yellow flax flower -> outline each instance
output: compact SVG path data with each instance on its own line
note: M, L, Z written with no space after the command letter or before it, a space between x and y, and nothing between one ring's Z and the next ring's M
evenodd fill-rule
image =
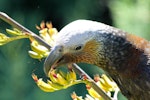
M110 93L115 92L113 93L117 92L118 94L119 89L116 83L105 74L100 75L102 76L96 75L94 76L94 80L99 87L109 96L113 98L117 98L115 97ZM87 84L86 86L89 94L91 95L89 96L91 96L96 100L103 100L103 98L89 85L91 84Z
M29 38L29 35L26 34L19 30L15 28L13 30L7 29L6 28L6 32L11 36L8 36L2 33L0 33L0 46L8 43L12 41L24 38Z
M111 91L115 91L115 90L119 89L116 83L111 79L107 76L105 75L107 74L102 74L101 76L97 75L94 76L94 80L95 80L97 85L104 91L107 92Z
M53 46L54 42L54 40L58 32L56 28L53 28L52 23L50 22L46 22L46 24L43 20L40 25L41 26L37 26L35 27L39 30L39 34L43 39L43 40L49 44L51 45L49 46Z
M39 34L43 40L52 46L54 45L54 40L57 35L58 32L57 29L52 27L52 23L48 22L44 23L46 22L41 22L40 26L36 26L36 27L39 31ZM30 37L31 45L30 43L31 47L32 50L28 51L29 54L32 58L37 59L41 59L47 57L49 53L49 50L45 47L44 46L39 44L33 37Z
M74 91L71 95L71 98L74 100L84 100L82 96L77 96L75 92Z
M30 56L35 59L41 59L41 58L44 58L47 57L49 53L49 50L45 46L41 45L34 39L32 37L30 37L30 41L31 41L30 46L31 46L31 50L27 52L29 53ZM32 51L31 51L32 50Z
M109 96L114 99L115 98L117 98L117 94L119 90L119 89L115 82L112 80L107 76L105 75L107 74L102 74L101 76L97 75L94 76L94 80L99 87ZM88 83L87 81L86 86L87 90L89 94L86 94L86 97L84 98L81 96L77 96L75 92L73 92L73 94L71 96L73 100L104 100L101 95L100 95L91 87L90 82ZM112 92L114 92L113 96L112 93Z
M87 83L86 87L88 91L88 93L91 94L89 95L95 99L99 100L103 100L101 96L88 84Z
M65 72L58 70L60 71L56 70L51 70L49 73L48 78L49 76L49 80L46 81L48 82L44 82L42 79L42 78L37 79L39 78L34 74L33 73L32 77L36 83L38 87L42 90L46 92L51 92L63 89L65 89L73 85L81 83L85 83L87 81L77 80L76 74L73 70L69 70L69 72L65 73Z

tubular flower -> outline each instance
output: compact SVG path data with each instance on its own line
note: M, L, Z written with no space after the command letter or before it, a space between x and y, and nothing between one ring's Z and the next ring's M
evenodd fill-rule
M94 80L95 80L97 85L104 91L107 93L108 92L112 91L119 90L119 89L116 83L105 75L105 74L100 75L102 76L96 75L94 76Z
M54 69L50 71L48 75L49 79L48 78L47 82L44 82L42 78L38 78L34 73L32 76L32 77L36 83L38 87L42 90L46 92L52 92L60 90L65 89L76 84L85 83L86 85L87 90L89 94L86 94L86 97L83 99L83 97L81 96L77 96L74 92L71 96L73 100L99 100L104 100L101 95L98 94L90 85L90 80L80 79L82 80L77 80L76 73L72 70L70 70L66 73L60 70L59 70ZM100 75L102 76L95 75L94 78L95 81L98 86L111 97L113 98L117 98L117 95L114 95L118 93L119 89L115 83L104 74Z
M115 82L110 79L104 74L100 75L102 76L96 75L94 76L94 80L99 87L105 92L107 93L107 95L114 99L118 100L116 99L117 97L117 96L119 89ZM90 82L86 84L86 87L89 94L86 94L86 97L83 99L83 97L81 96L77 96L75 92L73 92L71 96L73 100L99 100L104 100L101 95L100 95L91 87Z
M41 26L36 26L36 27L39 31L40 34L39 34L44 40L46 42L52 46L53 46L54 42L54 40L58 32L57 29L52 27L52 23L50 22L46 22L46 24L43 20L40 25Z
M103 91L107 93L107 95L113 98L118 98L114 96L117 96L113 94L112 96L112 92L115 92L113 93L117 92L118 94L119 89L116 83L105 75L105 74L100 75L102 76L96 75L95 74L94 79L96 83ZM103 100L103 98L89 85L91 84L87 84L86 86L88 91L91 96L97 100Z
M85 83L87 81L77 80L76 75L76 73L72 70L70 70L70 71L66 73L62 71L55 70L51 70L53 71L50 71L48 77L51 79L46 81L48 82L44 82L42 79L42 78L37 79L39 78L34 74L33 73L32 77L36 83L38 87L42 90L46 92L53 92L58 90L65 89L73 85L81 83Z
M47 57L49 53L49 50L44 46L39 43L38 42L38 41L33 38L35 37L32 37L32 35L25 32L23 32L15 28L13 30L9 29L6 29L6 32L11 36L8 36L2 33L0 33L0 45L3 45L8 43L12 41L24 38L29 38L31 42L31 50L29 51L28 52L31 57L35 59L41 59ZM48 22L44 23L45 22L41 22L40 26L36 26L36 27L39 31L39 34L43 40L52 46L54 45L54 40L58 32L57 29L52 27L52 23Z
M54 42L54 40L58 32L56 28L52 28L52 23L46 22L47 23L41 22L40 26L36 26L36 27L39 31L39 34L43 40L49 44L51 45L49 46L53 46ZM29 54L32 58L37 59L41 59L47 57L49 53L49 51L45 46L41 45L32 37L30 37L31 45L30 43L32 51L28 51Z
M71 95L71 98L74 100L104 100L102 99L94 98L90 95L88 94L87 93L85 98L84 98L81 96L77 96L77 95L74 91Z
M41 45L35 40L31 37L30 38L31 42L30 47L31 45L32 52L31 50L29 51L28 52L31 57L35 59L40 59L48 56L49 52L49 51L45 46Z
M101 96L88 84L87 83L86 87L88 91L88 93L91 94L89 95L95 99L99 100L103 100Z
M77 96L75 92L74 91L71 95L71 98L74 100L84 100L82 96Z
M7 29L6 28L6 32L11 36L8 36L2 33L0 33L0 46L8 43L12 41L24 38L29 38L29 35L26 34L19 30L15 28L13 30Z

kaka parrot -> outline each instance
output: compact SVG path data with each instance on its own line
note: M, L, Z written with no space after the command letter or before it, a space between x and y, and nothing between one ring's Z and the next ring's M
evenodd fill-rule
M121 30L99 22L87 20L79 20L72 22L64 27L58 34L54 41L54 45L51 49L51 51L49 55L46 59L44 65L44 70L47 75L49 71L52 66L54 68L63 64L80 63L86 63L95 65L101 68L106 71L117 84L119 87L123 95L127 97L130 100L150 100L150 45L149 41L146 40L137 36L128 33Z

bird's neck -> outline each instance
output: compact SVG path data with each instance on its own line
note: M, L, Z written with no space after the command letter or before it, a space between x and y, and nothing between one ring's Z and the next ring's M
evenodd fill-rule
M133 77L137 76L140 72L138 64L142 61L140 61L141 56L143 56L143 51L139 49L141 48L136 48L131 42L127 40L125 36L121 36L110 34L106 34L102 37L104 38L101 40L103 50L102 48L100 52L101 53L102 52L104 53L102 57L100 53L100 59L101 58L98 64L98 66L102 67L105 70L109 73L113 75L122 75L124 77Z

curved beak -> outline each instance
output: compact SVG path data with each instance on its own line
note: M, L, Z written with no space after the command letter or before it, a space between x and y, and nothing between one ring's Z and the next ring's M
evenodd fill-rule
M44 63L44 71L47 76L49 72L49 71L51 68L55 68L61 60L62 56L61 48L59 47L54 47L56 48L52 49L49 55L46 59Z

